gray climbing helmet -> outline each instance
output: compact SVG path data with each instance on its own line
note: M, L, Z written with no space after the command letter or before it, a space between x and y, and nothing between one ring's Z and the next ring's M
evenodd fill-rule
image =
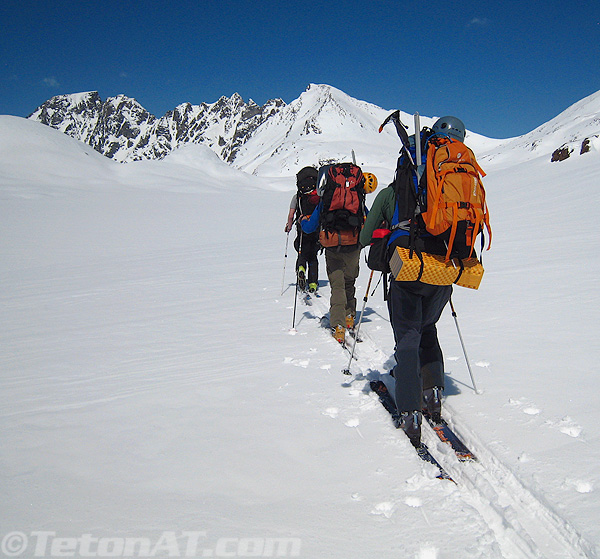
M444 135L463 142L466 134L465 124L458 118L451 116L446 116L438 119L434 124L432 128L435 134Z

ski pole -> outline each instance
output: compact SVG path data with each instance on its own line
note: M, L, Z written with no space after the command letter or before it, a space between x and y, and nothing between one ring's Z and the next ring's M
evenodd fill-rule
M292 331L295 330L295 321L297 304L298 284L298 280L296 275L296 280L295 295L293 311L293 316Z
M481 392L477 389L476 385L470 364L469 358L468 358L465 346L459 325L456 312L452 303L452 299L449 300L452 313L456 326L458 334L467 365L468 370L470 375L475 393L480 394Z
M285 249L284 262L283 273L282 282L281 295L283 295L284 289L285 276L287 260L288 256L288 247L290 231L287 232Z
M354 338L354 342L349 361L347 368L342 370L343 374L350 375L350 367L354 354L359 335L360 327L365 309L366 303L368 299L368 295L373 276L374 270L371 271L366 291L363 300L363 304L356 330Z

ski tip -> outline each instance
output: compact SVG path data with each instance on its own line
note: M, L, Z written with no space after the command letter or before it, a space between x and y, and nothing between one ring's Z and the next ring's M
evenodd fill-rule
M448 480L456 484L455 480L449 474L437 461L431 454L426 444L422 442L417 446L415 448L420 458L426 462L430 463L438 469L438 473L435 477L438 479Z
M378 390L387 392L387 388L385 384L380 380L373 380L369 383L372 391L377 392Z
M442 480L447 480L457 485L456 481L446 472L444 472L437 475L436 478Z

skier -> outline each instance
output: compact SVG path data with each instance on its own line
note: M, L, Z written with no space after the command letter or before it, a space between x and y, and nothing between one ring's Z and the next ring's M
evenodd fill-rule
M304 233L319 233L320 244L324 247L327 272L331 290L330 303L330 327L334 338L341 344L345 344L346 330L353 330L356 313L355 282L359 274L359 264L360 248L358 242L358 236L364 220L365 209L364 204L365 193L374 191L377 184L375 176L369 173L363 173L358 166L347 163L323 167L319 172L319 184L318 189L321 195L321 201L309 219L301 220L301 226ZM337 188L352 190L355 194L356 207L332 209L330 204ZM334 181L335 176L344 178L338 182Z
M319 248L318 233L307 234L302 231L299 224L302 219L311 215L319 202L319 197L316 191L316 186L318 171L313 167L304 167L296 174L297 191L292 198L285 228L286 233L290 233L295 221L297 225L297 235L293 245L298 253L296 264L296 271L299 290L307 290L311 293L315 293L318 288L318 252Z
M392 372L396 384L395 400L399 415L396 426L404 430L415 447L419 447L421 436L422 410L426 409L436 421L441 417L441 401L444 385L444 367L442 351L438 340L436 324L452 293L452 285L431 285L416 281L391 281L388 299L388 306L395 342L395 356L396 364ZM411 238L410 222L415 216L402 206L407 204L409 197L397 195L394 182L377 195L360 235L360 246L369 246L374 231L384 222L391 226L398 203L398 215L407 217L406 221L401 221L392 233L393 245L410 248ZM432 127L433 133L463 141L465 136L465 126L457 117L441 117ZM414 241L418 250L437 255L446 255L447 247L443 239L422 231ZM468 256L468 248L457 243L455 249L461 257Z

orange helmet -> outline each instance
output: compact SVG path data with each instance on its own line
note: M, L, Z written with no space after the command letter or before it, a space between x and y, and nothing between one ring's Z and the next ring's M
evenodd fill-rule
M363 175L365 179L365 183L364 187L365 193L371 193L375 191L377 187L378 183L377 179L375 175L371 173L365 172Z

